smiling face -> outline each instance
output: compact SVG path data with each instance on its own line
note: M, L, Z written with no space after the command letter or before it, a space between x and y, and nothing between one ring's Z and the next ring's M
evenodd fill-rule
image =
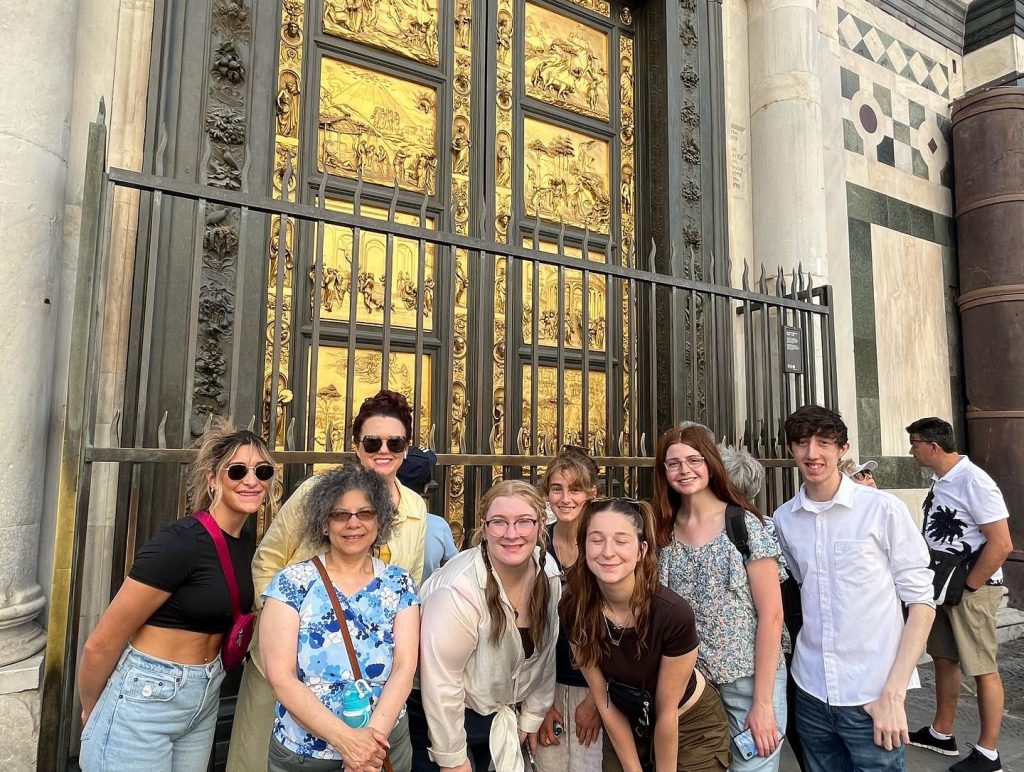
M548 485L547 499L556 518L561 522L573 522L579 517L585 503L596 495L596 487L588 490L581 487L577 480L570 480L563 472L556 472L551 475Z
M250 515L256 513L264 502L272 480L262 481L257 478L254 472L255 466L268 463L266 458L256 447L249 445L242 445L222 465L216 474L210 473L207 477L211 487L219 489L220 500L214 507L236 515ZM227 467L233 464L243 464L248 467L245 477L239 481L231 480L227 474Z
M361 428L361 436L357 438L356 449L356 455L364 468L377 472L390 481L394 480L395 476L405 457L405 452L394 453L387 448L387 440L391 437L406 437L405 429L401 421L395 418L386 416L371 416L364 421ZM380 449L373 453L367 453L362 443L362 439L370 436L375 436L383 440Z
M529 501L518 496L499 496L492 501L484 516L484 530L488 556L493 565L510 568L516 568L531 559L539 537L540 517Z
M350 490L337 499L332 509L332 515L329 520L327 535L332 552L351 557L369 554L377 538L379 529L379 517L366 520L358 516L348 516L352 513L364 513L375 512L366 494L360 490Z
M638 563L646 552L647 547L646 543L642 543L633 520L625 514L611 510L607 510L593 514L587 527L586 540L586 560L588 568L594 575L600 585L609 586L632 580Z
M849 444L839 445L835 440L816 435L798 440L789 444L790 451L808 487L820 486L839 479L838 463L849 448Z
M708 467L699 451L688 444L682 443L677 443L668 447L665 454L664 468L668 485L682 496L691 496L707 488L710 478Z

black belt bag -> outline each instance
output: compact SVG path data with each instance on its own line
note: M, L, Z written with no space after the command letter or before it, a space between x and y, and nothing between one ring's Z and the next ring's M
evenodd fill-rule
M654 717L654 699L652 694L642 686L634 686L609 678L607 682L607 695L610 702L627 718L634 733L638 738L643 739L650 737L650 732Z
M973 553L953 553L929 549L930 563L929 567L934 573L933 583L934 591L934 599L937 606L956 606L961 602L965 589L967 577L975 562L977 556Z

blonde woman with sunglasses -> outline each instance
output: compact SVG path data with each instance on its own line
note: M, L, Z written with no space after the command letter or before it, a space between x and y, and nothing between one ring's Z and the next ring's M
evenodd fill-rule
M395 391L383 390L363 402L353 422L351 436L359 464L383 477L395 514L388 539L376 549L375 557L406 570L418 586L422 576L427 514L423 498L397 481L397 472L406 456L412 435L412 411L405 397ZM267 752L274 723L274 694L267 681L260 657L258 641L254 639L242 676L227 759L227 772L248 772L267 767ZM252 574L258 599L274 576L287 566L310 559L318 550L318 545L304 538L308 523L307 499L318 478L312 477L301 485L284 504L261 541L252 564Z
M188 479L189 503L194 514L172 523L137 552L129 575L85 644L79 669L79 687L84 727L79 765L85 771L144 769L153 772L206 769L214 738L220 685L225 675L220 653L224 639L234 623L233 601L212 528L218 528L230 559L242 614L252 610L254 594L250 565L255 546L251 533L242 532L247 519L272 499L267 495L276 470L267 445L259 436L223 424L203 434Z

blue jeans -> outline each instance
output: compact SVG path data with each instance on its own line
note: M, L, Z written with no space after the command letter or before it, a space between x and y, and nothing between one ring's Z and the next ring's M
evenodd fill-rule
M745 729L746 720L753 701L754 685L754 677L750 676L717 685L720 696L728 718L730 736L734 737ZM733 759L729 772L776 772L779 768L782 745L780 744L776 751L766 758L756 756L749 760L743 760L734 746L732 749ZM787 727L786 681L787 673L785 666L781 666L776 672L773 694L773 707L779 732L785 734Z
M129 769L145 770L149 772L203 772L207 768L213 743L217 717L219 689L225 674L219 657L206 665L184 665L152 657L129 646L122 656L84 728L79 761L83 772L112 772Z
M806 769L811 772L903 772L905 749L903 745L890 751L875 745L873 721L862 706L831 706L815 698L798 687L796 699L796 720L803 747Z

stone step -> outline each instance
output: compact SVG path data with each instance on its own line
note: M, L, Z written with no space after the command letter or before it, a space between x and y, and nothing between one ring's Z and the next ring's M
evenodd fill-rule
M1012 609L1006 606L1004 597L1004 604L999 609L997 613L997 638L1000 643L1004 643L1024 637L1024 612L1016 609Z

